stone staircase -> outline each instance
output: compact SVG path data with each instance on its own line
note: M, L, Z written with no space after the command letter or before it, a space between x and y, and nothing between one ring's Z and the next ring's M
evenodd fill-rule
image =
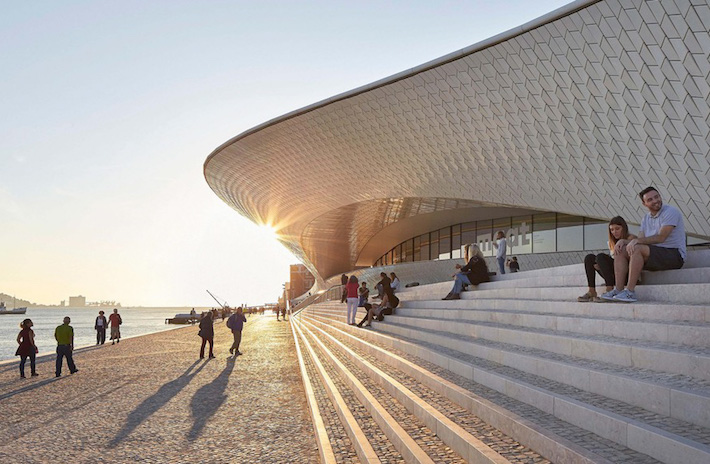
M291 319L317 432L321 443L321 462L525 462L589 463L596 462L710 464L710 250L692 252L683 270L643 273L637 303L578 303L575 298L587 289L582 264L503 275L463 293L460 301L442 301L453 283L446 282L405 289L399 295L402 304L393 315L365 330L345 324L345 305L333 300L311 305Z

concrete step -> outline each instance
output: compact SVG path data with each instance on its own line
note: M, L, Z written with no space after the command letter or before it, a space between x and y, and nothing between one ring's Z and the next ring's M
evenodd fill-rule
M639 319L627 319L606 317L601 314L585 315L564 315L527 311L484 309L458 309L425 307L417 308L403 307L396 310L396 316L439 319L455 322L461 321L498 323L515 326L543 329L557 330L592 336L607 336L628 339L703 347L710 347L710 322L663 322Z
M505 368L501 369L498 365L536 376L620 401L657 413L706 427L710 427L710 382L681 376L670 377L665 373L658 373L634 367L625 367L537 350L532 350L516 345L463 336L454 336L449 332L423 330L411 325L396 325L390 322L391 316L387 316L385 323L377 323L377 329L398 336L455 350L480 359L478 364L497 363L493 365L488 364L488 369L509 375ZM310 312L311 317L340 322L341 318L326 310ZM539 380L539 386L543 386L546 382Z
M398 336L392 337L380 332L398 327L392 323L377 324L377 331L359 330L328 318L318 317L319 323L333 326L366 339L377 339L391 350L400 349L414 356L419 356L448 370L485 385L514 398L540 408L542 412L564 419L575 425L601 434L606 438L631 448L644 451L665 462L705 462L710 456L709 439L696 441L691 433L676 434L673 430L692 430L694 426L667 419L665 423L662 416L643 411L634 411L633 407L617 406L621 413L601 408L605 403L603 397L597 399L597 405L587 404L576 396L545 390L538 385L476 365L469 364L465 360L448 353L455 350L446 348L445 344L435 345L397 339L402 333L393 331ZM637 390L629 383L620 385L620 389L630 388L639 396L645 396L648 389ZM460 347L459 341L442 333L443 343L447 340L456 347ZM644 417L650 417L650 423L642 422ZM515 371L507 367L508 374ZM598 379L601 386L605 379ZM326 314L332 312L324 308Z
M312 342L336 369L353 390L360 390L361 400L368 410L378 404L382 405L385 414L392 413L389 418L392 422L392 427L402 426L402 431L406 433L405 429L420 432L424 426L433 432L427 438L421 437L417 440L428 448L436 448L443 449L448 445L462 458L461 462L508 463L509 461L495 451L494 447L502 449L515 443L509 439L492 441L486 437L492 446L489 446L464 428L455 423L433 405L430 398L424 399L356 353L335 338L310 324L303 324L302 331L308 335ZM407 462L411 462L407 455L403 454ZM410 413L403 413L404 409ZM421 454L426 455L422 449ZM434 458L440 457L434 454Z
M392 325L406 325L430 331L439 331L469 337L473 337L571 356L630 367L638 367L656 371L684 375L700 379L710 380L710 349L703 347L690 347L638 340L628 340L611 336L589 336L556 330L526 328L496 323L474 322L438 320L391 315L386 318L387 322Z
M704 284L675 284L646 286L642 285L635 288L640 303L671 303L681 305L700 305L707 306L710 301L710 283ZM584 292L584 288L574 287L503 288L481 289L474 289L460 293L461 299L512 299L558 301L575 301L580 294ZM443 298L452 288L453 283L439 283L415 288L419 290L404 292L398 295L402 301L431 300ZM610 303L614 304L625 304L623 303Z
M627 304L601 303L582 303L575 301L552 301L513 299L466 299L449 301L435 300L418 300L402 301L397 311L407 308L418 309L446 309L469 310L489 310L523 312L536 312L550 314L584 316L593 317L600 315L610 318L634 320L632 319L663 321L679 323L710 322L710 305L680 305L664 303L631 303Z

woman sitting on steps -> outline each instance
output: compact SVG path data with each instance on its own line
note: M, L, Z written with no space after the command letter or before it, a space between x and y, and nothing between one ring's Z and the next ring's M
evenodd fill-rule
M465 285L477 285L481 283L490 281L488 270L485 260L481 251L477 245L465 245L465 257L467 264L463 267L459 264L455 265L459 272L453 276L455 280L453 290L442 300L455 300L460 299L460 293Z
M628 226L625 220L620 216L616 216L610 220L608 227L608 246L611 254L601 253L597 255L591 254L586 255L584 262L588 285L588 291L576 299L580 302L598 302L603 301L597 296L595 280L595 272L599 274L605 281L606 291L611 291L615 285L614 262L613 260L614 248L618 240L624 239L631 240L637 238L635 235L629 233Z

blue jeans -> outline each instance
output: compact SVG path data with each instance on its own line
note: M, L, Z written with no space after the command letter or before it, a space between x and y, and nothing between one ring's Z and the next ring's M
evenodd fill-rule
M456 294L460 294L463 289L463 285L471 285L470 281L466 274L462 273L458 273L455 277L454 287L453 288L452 293Z
M505 274L505 257L498 257L497 260L500 272L501 275Z

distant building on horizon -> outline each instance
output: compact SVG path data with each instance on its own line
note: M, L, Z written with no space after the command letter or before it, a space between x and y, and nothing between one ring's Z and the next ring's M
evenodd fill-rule
M70 296L69 299L69 307L85 307L86 305L86 297L81 295L77 296Z
M290 274L289 285L287 286L290 299L296 298L304 294L310 290L315 283L315 278L305 265L301 264L290 265Z

